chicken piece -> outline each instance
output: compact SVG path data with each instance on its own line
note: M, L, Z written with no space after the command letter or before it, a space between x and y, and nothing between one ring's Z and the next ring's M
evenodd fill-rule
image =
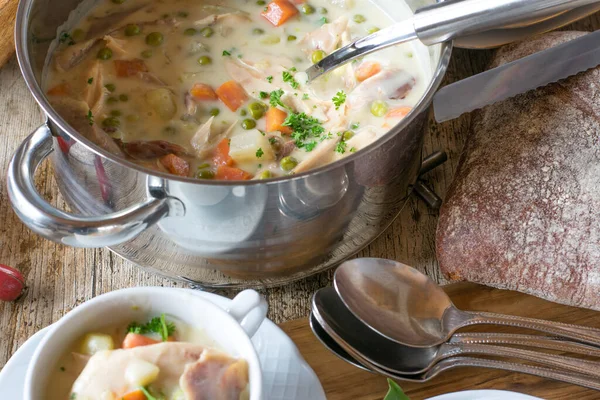
M325 140L318 145L312 152L308 153L309 155L296 166L293 171L295 173L305 172L306 171L326 164L330 162L333 158L335 154L334 150L339 139L337 137L333 137L333 138Z
M103 67L99 61L94 61L87 75L90 77L86 83L83 90L83 99L87 104L93 115L98 115L103 103L102 101L107 90L104 88ZM91 78L91 84L89 81Z
M190 141L193 148L197 150L199 153L206 149L208 143L211 135L211 129L212 123L214 119L213 115L207 122L200 126Z
M363 81L348 95L347 102L351 109L358 109L375 100L384 99L401 99L405 97L415 85L415 78L406 71L397 69L387 69Z
M132 16L136 16L139 22L143 20L144 16L148 15L147 19L153 14L138 12L140 11L148 6L148 4L142 4L144 5L139 5L124 11L117 12L101 17L93 19L89 29L87 32L86 39L94 39L105 35L123 26L123 22Z
M323 50L328 54L334 51L341 43L343 34L347 33L348 25L348 18L343 15L330 23L324 24L319 28L311 32L306 34L299 44L304 52L308 54L315 50Z
M199 7L202 11L202 13L198 19L194 21L194 25L199 26L212 25L222 20L231 19L235 22L239 22L241 18L244 22L250 20L247 12L238 9L217 5L206 4Z
M120 148L108 134L97 126L97 122L93 120L94 116L93 111L91 116L89 115L90 109L86 102L65 97L52 97L50 101L53 107L58 114L78 132L86 138L101 147L114 154L122 156L123 154Z
M56 69L61 72L68 71L77 65L86 58L87 55L94 52L94 50L99 50L101 46L101 40L97 38L92 39L69 46L58 52L54 59L54 64Z
M243 87L246 92L256 96L260 91L269 92L276 90L276 86L268 82L265 78L267 75L262 71L248 64L235 60L225 60L225 68L229 76Z
M245 360L235 360L223 354L207 350L202 355L199 361L186 365L184 372L180 380L180 385L187 400L239 400L241 394L245 391L248 384L248 366Z
M155 365L160 371L159 376L160 384L165 387L176 386L187 364L196 362L204 352L204 348L200 345L183 342L163 342L158 344L137 347L130 349L121 349L99 352L93 355L73 385L72 392L76 394L78 398L83 398L93 400L100 400L103 393L112 392L121 395L139 388L130 384L127 374L128 367L143 362Z
M118 56L124 56L128 54L127 50L125 49L126 45L126 41L122 39L117 39L110 35L105 35L103 38L106 44L106 47L113 51L113 55Z
M183 156L187 155L186 149L180 146L170 142L162 140L144 141L121 142L120 140L115 140L121 147L124 153L130 157L137 160L149 160L161 157L170 154L174 154L178 156Z

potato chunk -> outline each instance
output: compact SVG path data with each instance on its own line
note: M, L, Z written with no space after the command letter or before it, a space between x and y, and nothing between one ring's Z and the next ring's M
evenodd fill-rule
M231 138L229 156L239 163L250 162L271 161L275 159L275 155L267 137L263 135L260 131L256 129L237 134Z
M85 336L81 345L80 352L86 355L93 355L99 351L112 350L115 348L113 339L110 335L106 334L98 333L90 333Z
M149 362L141 359L137 359L130 362L125 371L125 378L128 383L133 387L146 386L150 384L155 381L158 376L160 369L156 365Z

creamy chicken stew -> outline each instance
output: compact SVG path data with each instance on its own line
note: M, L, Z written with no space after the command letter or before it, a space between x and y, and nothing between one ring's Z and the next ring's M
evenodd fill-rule
M352 0L236 0L174 0L170 1L126 0L102 0L72 30L60 33L47 76L46 92L54 108L79 132L105 149L153 169L201 179L242 180L271 178L304 171L324 165L358 151L379 138L406 116L424 93L427 82L422 65L413 44L406 44L366 56L328 74L309 85L304 70L338 48L392 23L392 19L372 3Z
M50 382L45 398L51 400L190 400L195 399L218 400L244 400L249 398L248 365L245 360L232 358L218 348L216 344L201 331L164 315L152 318L145 324L132 323L126 326L88 333L59 362Z

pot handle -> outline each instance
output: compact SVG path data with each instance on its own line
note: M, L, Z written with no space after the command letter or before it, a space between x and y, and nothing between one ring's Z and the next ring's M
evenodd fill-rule
M15 153L9 165L7 180L8 192L12 206L18 216L29 229L48 239L75 247L93 248L117 245L133 238L149 227L168 215L185 215L185 208L179 200L171 197L153 198L144 203L132 206L123 210L100 216L80 216L58 210L42 198L35 188L34 175L38 166L53 150L52 134L48 126L43 124L24 140Z

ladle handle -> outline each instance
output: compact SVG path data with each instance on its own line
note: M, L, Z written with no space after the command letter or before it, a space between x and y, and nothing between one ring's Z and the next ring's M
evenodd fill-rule
M474 354L488 356L494 356L518 359L571 372L584 374L592 376L596 378L600 378L600 362L585 360L553 354L543 353L542 352L495 345L461 343L444 345L443 350L444 356L449 357L463 355Z
M461 326L488 324L489 325L501 325L517 327L539 331L584 343L596 346L600 346L600 330L598 329L537 319L508 315L481 312L477 313L473 312L464 312L465 320L462 321Z

